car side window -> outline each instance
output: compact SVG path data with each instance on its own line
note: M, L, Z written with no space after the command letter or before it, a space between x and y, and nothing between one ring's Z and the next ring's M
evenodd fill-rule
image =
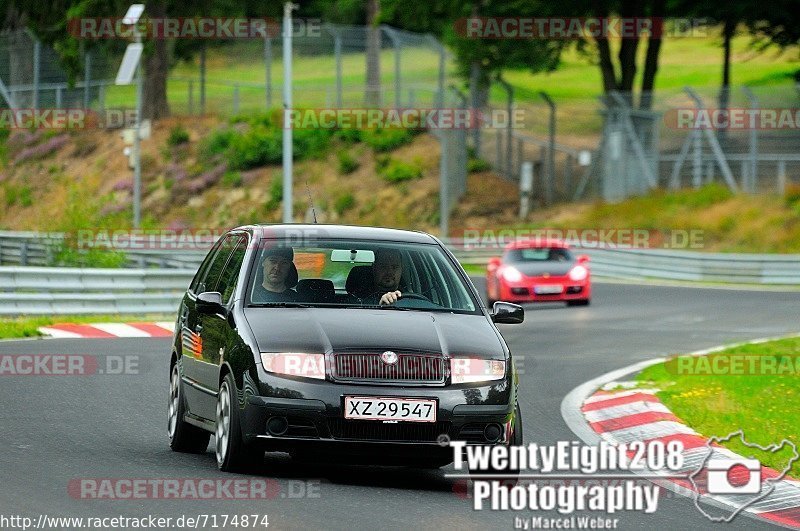
M197 294L199 293L198 288L201 283L204 279L209 266L216 255L221 245L222 241L221 239L214 244L209 252L203 260L190 284L189 290L193 293Z
M236 242L235 247L221 276L215 290L221 293L223 302L226 304L230 301L239 279L242 264L246 253L247 245L247 239L242 237Z
M205 272L202 279L198 284L196 288L195 293L199 294L208 291L213 291L219 280L225 265L236 243L240 236L236 234L232 234L225 237Z

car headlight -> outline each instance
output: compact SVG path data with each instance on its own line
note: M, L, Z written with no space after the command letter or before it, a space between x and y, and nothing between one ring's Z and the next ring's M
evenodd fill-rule
M580 281L586 279L588 275L588 269L582 265L578 265L570 270L569 274L569 278L574 281Z
M476 358L468 358L459 357L450 359L451 375L451 381L455 384L498 380L505 377L506 369L506 362L503 360L488 360Z
M512 282L517 282L522 280L522 274L515 268L511 266L505 266L502 273L506 281Z
M272 373L293 376L298 376L323 380L326 378L325 361L325 356L321 354L298 353L284 352L262 352L261 357L262 363L265 370Z

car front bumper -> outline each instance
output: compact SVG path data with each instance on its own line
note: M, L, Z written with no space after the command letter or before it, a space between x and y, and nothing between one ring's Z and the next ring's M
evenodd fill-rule
M243 434L248 443L256 444L268 451L285 451L307 455L332 453L344 460L387 464L432 463L440 466L453 461L453 452L446 443L451 440L463 440L473 444L488 444L483 431L490 425L500 426L503 435L496 443L506 443L510 437L514 419L515 391L509 388L511 379L507 378L490 385L455 385L444 387L404 387L364 385L345 385L326 382L311 384L319 392L307 394L308 398L293 398L249 396L246 401L242 419ZM344 396L435 398L438 404L436 422L387 422L376 420L348 420L344 418ZM285 419L287 428L284 434L271 433L268 424L272 418Z

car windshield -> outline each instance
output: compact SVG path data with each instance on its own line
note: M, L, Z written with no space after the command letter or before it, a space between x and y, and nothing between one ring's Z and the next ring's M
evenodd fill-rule
M456 267L438 245L348 240L305 240L301 243L276 239L263 239L255 252L249 276L247 299L247 306L374 308L398 310L415 310L477 313L479 307ZM401 291L402 297L393 304L380 304L381 296L391 291Z
M546 261L563 262L573 261L572 255L567 249L555 247L556 248L531 248L511 249L506 252L505 257L505 261L510 262L542 262Z

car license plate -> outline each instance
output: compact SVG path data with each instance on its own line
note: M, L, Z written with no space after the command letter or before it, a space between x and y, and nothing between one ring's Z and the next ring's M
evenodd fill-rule
M559 285L545 285L541 286L534 286L534 293L542 295L553 294L560 294L563 290L563 286Z
M436 422L437 400L428 399L392 398L366 397L359 397L345 396L345 419L421 422Z

